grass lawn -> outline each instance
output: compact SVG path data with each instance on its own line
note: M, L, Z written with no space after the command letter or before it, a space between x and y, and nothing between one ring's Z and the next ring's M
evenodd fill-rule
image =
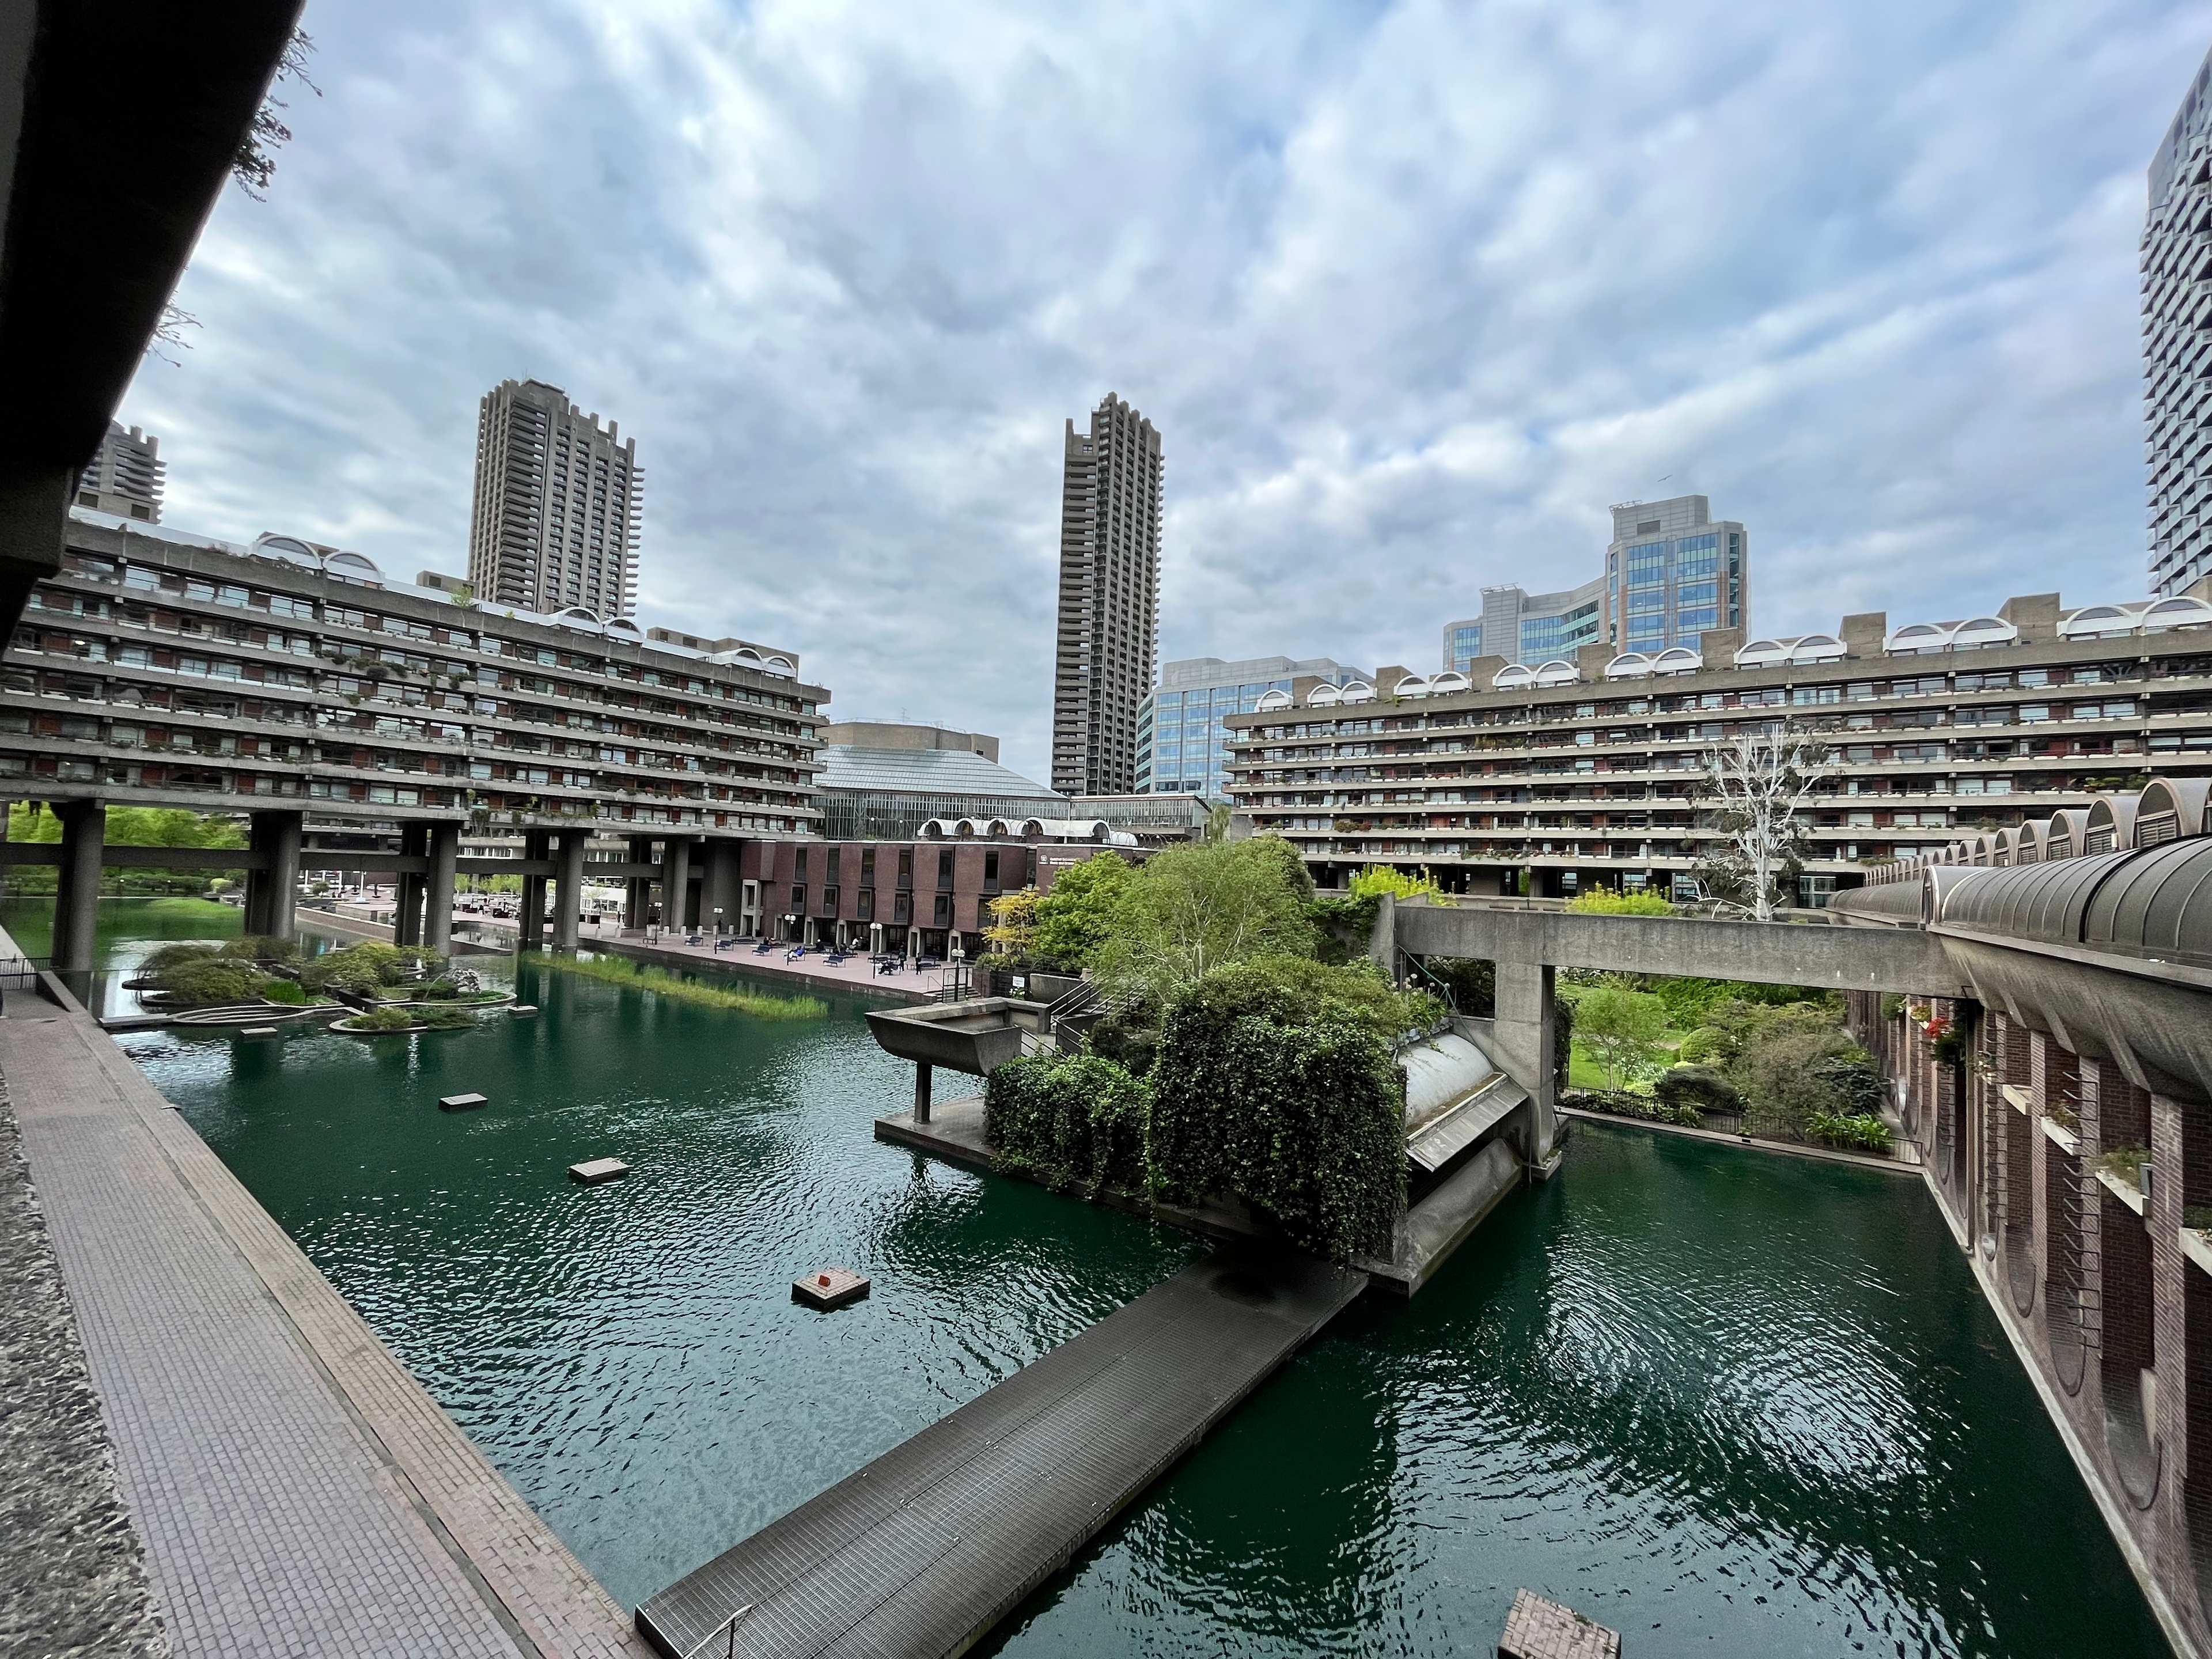
M218 902L190 896L167 896L141 901L151 914L181 916L205 916L223 915L234 909Z

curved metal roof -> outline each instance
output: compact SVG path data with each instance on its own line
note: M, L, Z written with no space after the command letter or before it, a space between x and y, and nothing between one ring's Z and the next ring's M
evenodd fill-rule
M2212 840L2200 837L2136 852L2094 892L2083 920L2082 942L2092 949L2181 961L2201 966L2212 965Z
M2055 862L1989 869L1970 866L1930 866L1919 882L1891 882L1838 894L1829 908L1848 923L1876 926L1933 925L1952 932L2212 968L2212 838L2199 837L2145 849L2127 848Z
M1986 871L1966 888L1948 895L1939 919L1942 924L1979 933L2045 943L2081 943L2082 914L2100 883L2133 854L2118 852L2076 858L2054 863Z

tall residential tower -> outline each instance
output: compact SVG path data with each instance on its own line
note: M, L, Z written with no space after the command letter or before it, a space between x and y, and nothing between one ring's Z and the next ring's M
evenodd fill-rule
M1152 686L1158 642L1158 586L1162 507L1160 434L1131 406L1110 393L1091 414L1088 434L1077 434L1071 418L1066 424L1051 771L1052 788L1073 795L1127 793L1135 790L1139 714Z
M547 613L577 605L603 617L629 617L635 609L644 473L636 464L635 439L619 441L616 421L601 428L597 413L586 416L559 388L536 380L509 380L482 399L470 542L469 582L480 600Z
M160 523L166 465L159 458L157 438L134 426L126 430L118 422L111 421L107 433L90 463L80 475L75 498L76 505L146 522Z
M2192 82L2153 160L2148 173L2148 210L2140 251L2148 453L2148 562L2151 592L2160 597L2179 594L2212 573L2212 399L2205 396L2205 376L2212 372L2212 299L2203 279L2212 260L2212 60L2209 55Z

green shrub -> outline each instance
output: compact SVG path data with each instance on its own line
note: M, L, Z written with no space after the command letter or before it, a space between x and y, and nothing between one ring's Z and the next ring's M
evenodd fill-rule
M1841 1114L1817 1111L1808 1114L1805 1127L1809 1138L1838 1146L1887 1155L1892 1149L1893 1137L1887 1124L1878 1115L1860 1113Z
M1675 907L1659 893L1649 891L1625 892L1601 886L1577 895L1564 906L1567 911L1583 914L1646 915L1673 915Z
M261 984L260 995L270 1002L303 1006L312 1000L308 993L298 982L284 978L270 978Z
M1564 1103L1630 1119L1692 1127L1701 1127L1704 1118L1695 1104L1632 1093L1626 1091L1580 1091L1562 1097Z
M1170 1012L1154 1074L1152 1124L1146 1146L1150 1184L1157 1198L1187 1204L1218 1193L1237 1195L1275 1218L1297 1246L1340 1261L1363 1251L1385 1251L1405 1201L1404 1083L1376 1014L1395 994L1376 975L1366 1020L1346 1017L1355 1006L1285 971L1266 972L1257 964L1207 975Z
M223 944L219 953L226 957L259 961L290 961L301 956L301 947L296 940L263 936L241 935Z
M1723 1075L1711 1067L1697 1065L1679 1065L1662 1073L1656 1083L1655 1096L1661 1103L1674 1107L1688 1107L1699 1113L1739 1111L1742 1103L1738 1091Z
M1889 1089L1880 1069L1863 1050L1854 1048L1820 1060L1814 1067L1814 1079L1830 1088L1839 1103L1838 1109L1847 1115L1878 1116L1888 1103Z
M252 1000L258 996L265 977L252 962L226 958L210 954L164 969L157 976L160 990L179 1003L201 1006Z
M1448 957L1430 957L1422 963L1429 975L1449 989L1459 1013L1480 1018L1495 1017L1495 964L1489 960Z
M1144 1139L1150 1104L1150 1089L1119 1065L1094 1054L1025 1055L996 1066L986 1081L985 1133L998 1164L1028 1171L1057 1188L1073 1188L1092 1196L1103 1187L1139 1190L1145 1182Z
M404 1031L417 1024L414 1011L395 1007L375 1009L349 1016L346 1022L350 1030L367 1031Z
M1701 1025L1687 1033L1677 1047L1677 1059L1685 1065L1705 1066L1715 1061L1725 1064L1734 1057L1734 1044L1726 1034L1713 1027Z

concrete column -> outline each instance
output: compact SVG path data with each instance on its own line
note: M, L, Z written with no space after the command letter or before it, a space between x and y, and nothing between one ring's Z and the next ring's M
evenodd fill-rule
M457 822L443 822L429 825L428 854L431 866L426 879L426 900L422 943L427 949L441 957L450 954L457 860L462 826Z
M742 889L741 874L742 842L727 838L711 838L705 843L705 878L702 891L700 918L702 927L712 928L717 921L716 911L720 911L720 922L723 927L735 933L740 922Z
M62 825L62 854L52 930L52 960L54 969L81 996L88 988L96 952L98 907L105 830L105 806L93 800L56 803L53 809Z
M558 857L558 875L553 916L553 944L556 950L574 951L579 944L586 845L589 832L580 828L562 830Z
M666 839L662 869L662 925L672 930L681 930L686 924L685 908L688 897L691 848L691 842L687 836L672 836Z
M296 932L295 917L301 872L304 816L301 811L270 811L254 815L267 824L268 867L264 872L269 909L260 930L267 936L283 940L294 939Z
M394 944L421 946L423 940L423 902L427 878L420 873L403 872L397 877L395 889ZM427 857L428 826L417 823L402 826L400 851L404 856L416 858Z
M931 1120L933 1066L927 1062L916 1062L914 1120L918 1124L927 1124Z
M1554 1008L1555 970L1552 965L1497 962L1494 1036L1502 1068L1531 1096L1530 1165L1540 1173L1552 1155L1557 1142L1555 1075L1558 1034Z
M630 931L642 930L647 924L651 900L652 878L633 875L625 883L624 929ZM653 836L633 836L628 838L629 860L633 865L653 863Z
M266 936L270 933L270 920L271 909L266 866L259 868L249 867L246 872L242 927L242 934L251 937ZM257 812L248 816L249 853L256 861L267 858L268 828L263 814Z
M534 874L523 875L519 915L519 949L532 952L543 945L545 900L546 878ZM550 834L543 830L526 830L524 860L533 862L546 860L550 854Z

